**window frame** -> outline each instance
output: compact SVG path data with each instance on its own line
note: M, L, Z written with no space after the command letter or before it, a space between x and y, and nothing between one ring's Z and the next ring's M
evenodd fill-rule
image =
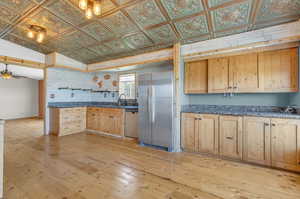
M127 99L126 97L126 100L136 100L137 98L137 91L138 93L137 88L137 73L135 72L119 72L118 75L118 94L119 92L118 96L120 96L121 92L120 94L120 76L124 75L133 74L135 77L135 86L134 84L135 90L135 98L131 99L133 98Z

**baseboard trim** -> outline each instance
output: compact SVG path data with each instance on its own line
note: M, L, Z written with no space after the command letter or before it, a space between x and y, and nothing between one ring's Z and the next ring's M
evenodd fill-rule
M105 132L99 131L88 129L85 130L88 131L88 132L102 135L111 137L120 138L125 138L123 136L110 134Z

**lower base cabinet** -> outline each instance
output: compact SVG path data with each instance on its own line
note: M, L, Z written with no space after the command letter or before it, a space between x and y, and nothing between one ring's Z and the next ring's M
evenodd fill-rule
M87 129L98 131L114 135L120 136L124 136L124 131L125 113L124 109L112 108L105 108L89 107L87 110Z
M182 148L188 151L195 152L213 153L214 154L218 153L218 115L198 114L186 113L182 115Z
M267 166L289 170L300 172L300 120L292 119L280 119L274 118L252 117L230 116L224 116L203 114L183 113L182 116L182 129L181 133L182 139L182 147L185 151L198 152L202 152L219 155L219 156Z
M232 158L233 159L237 159L241 160L242 158L242 149L243 151L242 144L242 124L243 118L238 116L220 116L219 129L220 127L219 136L219 154L224 157Z

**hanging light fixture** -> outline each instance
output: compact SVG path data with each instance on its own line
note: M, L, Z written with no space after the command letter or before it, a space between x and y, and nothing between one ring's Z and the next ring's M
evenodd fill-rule
M79 0L79 8L83 10L86 10L87 9L88 1L89 0Z
M7 63L4 71L1 71L1 76L2 78L7 80L11 78L12 78L12 72L8 71L8 70L7 66L8 67Z
M40 26L36 25L30 25L28 29L27 36L28 38L33 39L36 37L36 41L39 43L42 43L44 41L46 34L46 29Z
M79 8L83 10L85 10L85 15L87 19L91 19L93 16L94 15L98 16L102 14L102 0L79 0Z

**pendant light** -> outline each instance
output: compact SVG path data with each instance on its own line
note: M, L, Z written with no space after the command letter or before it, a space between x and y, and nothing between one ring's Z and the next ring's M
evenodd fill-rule
M85 11L85 15L87 19L91 19L93 16L94 15L98 16L102 14L102 0L79 0L79 8Z
M27 37L31 39L37 39L35 40L39 43L42 43L44 40L46 36L46 29L40 26L36 25L30 25L28 28Z
M1 72L1 76L2 78L7 80L12 78L12 72L9 72L8 69L8 65L6 64L5 70Z

